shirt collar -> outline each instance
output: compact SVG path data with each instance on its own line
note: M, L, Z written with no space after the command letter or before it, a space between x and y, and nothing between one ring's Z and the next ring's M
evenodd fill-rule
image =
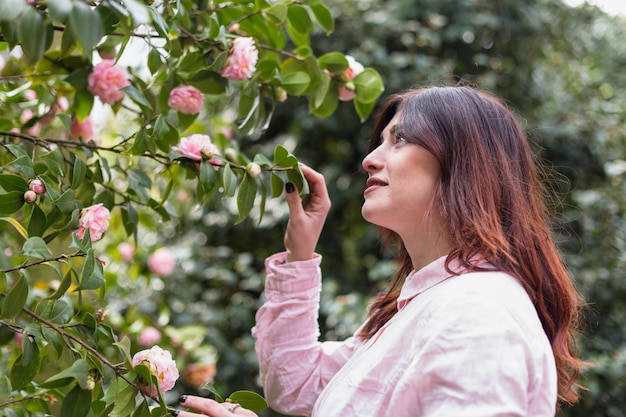
M464 271L456 259L452 260L449 265L449 269L458 273L453 275L446 270L445 265L447 254L433 261L429 264L419 270L413 270L406 278L397 301L399 311L403 308L414 298L418 295L463 271Z

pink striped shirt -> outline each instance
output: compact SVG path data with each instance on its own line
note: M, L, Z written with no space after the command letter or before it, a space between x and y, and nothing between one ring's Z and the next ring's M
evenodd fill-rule
M280 253L266 259L265 303L258 311L253 332L265 395L271 407L283 414L312 417L497 417L554 417L557 394L556 368L551 348L532 303L517 279L501 272L473 272L451 277L444 269L445 256L406 277L398 302L398 313L368 342L354 336L342 342L320 342L318 322L319 297L321 288L320 257L308 261L283 263L286 254Z

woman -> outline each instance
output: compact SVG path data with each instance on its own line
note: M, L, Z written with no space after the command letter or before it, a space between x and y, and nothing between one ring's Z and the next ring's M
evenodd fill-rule
M527 139L515 116L496 98L470 87L430 87L391 96L380 113L362 165L368 175L362 210L363 218L380 227L383 242L397 249L398 270L387 290L373 301L367 321L345 342L319 342L318 318L321 257L313 253L331 203L322 176L306 166L301 166L312 193L304 209L291 183L285 188L290 217L285 237L286 252L267 258L266 302L257 313L257 325L253 330L265 394L271 406L284 414L329 417L398 416L402 417L461 416L555 416L558 402L573 403L578 398L576 381L581 364L572 349L580 299L564 267L549 231L541 186ZM186 397L185 405L213 417L254 416L249 410L196 397Z

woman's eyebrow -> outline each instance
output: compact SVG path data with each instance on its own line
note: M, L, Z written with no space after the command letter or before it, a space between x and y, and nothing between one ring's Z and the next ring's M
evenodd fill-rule
M395 124L390 128L389 133L389 134L392 138L396 133L397 129L397 124ZM384 142L383 132L384 130L380 132L380 138L379 138L381 143Z

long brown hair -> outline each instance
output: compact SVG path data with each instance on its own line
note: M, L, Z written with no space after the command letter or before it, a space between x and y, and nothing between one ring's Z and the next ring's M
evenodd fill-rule
M582 300L571 280L552 237L544 197L544 188L538 172L538 166L525 133L515 115L500 100L485 92L467 86L419 88L391 96L379 113L369 144L369 153L378 146L382 131L396 113L400 113L398 128L404 138L425 148L438 159L441 169L441 181L435 196L434 209L439 210L448 223L456 248L447 256L446 269L454 258L468 271L477 270L479 261L486 260L498 270L509 273L519 280L531 298L553 350L558 373L559 400L573 404L578 398L576 379L583 363L575 356L574 343ZM361 337L370 338L397 312L396 300L405 277L413 269L410 257L398 236L390 230L380 229L383 243L396 247L399 267L387 290L374 300Z

